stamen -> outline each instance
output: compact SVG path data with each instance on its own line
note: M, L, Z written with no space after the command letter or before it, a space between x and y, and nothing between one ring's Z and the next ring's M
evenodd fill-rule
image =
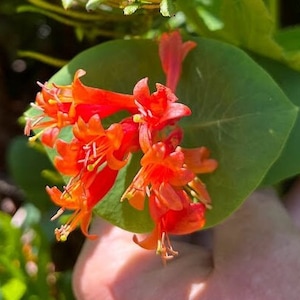
M151 191L151 190L149 186L146 186L145 188L145 192L148 197L150 197Z
M92 171L94 171L96 167L100 167L102 165L107 163L108 162L103 162L100 166L99 164L103 158L103 155L102 155L92 164L88 164L87 166L87 170L91 172Z
M68 185L63 187L64 191L62 195L64 198L66 194L69 198L72 198L72 196L70 192L69 191L70 188L72 183L71 184L71 180Z
M61 216L65 211L65 209L64 208L60 208L56 213L54 216L52 216L50 220L52 221L55 220Z
M61 104L61 101L57 94L61 91L59 90L57 90L55 94L53 94L54 97L57 102L57 103Z
M26 123L24 129L24 133L27 137L28 135L29 137L30 133L32 126L32 119L30 118L26 118Z
M33 123L31 124L33 128L34 127L45 117L43 116L37 118L33 121L35 122L31 122ZM34 120L32 119L31 119L32 121Z
M157 248L156 252L159 256L160 255L164 265L165 265L167 260L171 260L172 259L176 256L178 255L178 251L173 250L168 236L165 231L164 233L163 231L161 240L158 240Z
M136 100L134 101L137 106L139 111L140 111L142 115L146 116L147 114L147 113L142 105Z
M140 114L137 114L133 115L133 122L137 123L141 123L142 122L142 118Z
M152 119L153 115L151 110L147 110L148 115L149 115Z
M44 109L35 103L33 101L32 103L31 101L30 106L38 110L43 111L44 111Z
M88 162L90 154L91 151L89 146L88 145L84 145L86 146L83 146L83 150L86 151L85 158L81 161L83 162L85 167L87 167Z
M56 237L56 240L59 241L64 242L66 241L68 236L70 233L70 225L63 225L58 229L57 227L54 232Z
M42 88L46 88L45 84L44 84L39 81L37 81L37 85Z
M94 141L92 144L93 154L93 155L96 159L97 153L97 145Z
M37 133L37 134L33 136L28 138L29 143L30 142L34 142L43 134L44 130L41 131Z
M52 105L56 105L57 103L57 101L53 99L50 99L48 102L48 104Z
M208 209L212 209L212 205L211 204L210 199L206 199L205 196L202 195L200 188L201 187L205 189L205 185L197 178L196 177L193 181L189 182L187 186L186 187L187 192L194 198L194 202L200 202L205 205L206 208ZM201 185L198 188L196 184Z

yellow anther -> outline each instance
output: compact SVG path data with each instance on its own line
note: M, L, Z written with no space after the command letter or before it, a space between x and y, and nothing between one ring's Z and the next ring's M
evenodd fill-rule
M133 121L136 123L138 123L142 122L142 118L140 114L135 114L133 117Z

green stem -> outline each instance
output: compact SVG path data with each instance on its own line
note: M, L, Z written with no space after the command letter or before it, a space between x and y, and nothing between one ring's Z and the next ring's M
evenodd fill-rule
M31 58L35 59L39 61L55 67L61 68L63 66L68 63L68 61L60 59L55 58L47 55L42 54L37 52L24 50L20 50L17 52L18 56L23 57Z
M21 13L24 12L33 12L42 14L59 22L66 25L84 29L91 29L93 30L95 35L99 35L109 37L119 38L123 36L121 35L116 33L116 32L94 28L91 27L96 24L91 24L69 19L46 10L36 7L28 5L23 5L25 6L19 6L17 10L17 12Z
M75 11L70 10L66 10L59 6L51 4L48 3L40 0L27 0L31 3L43 9L60 14L66 16L76 19L84 21L96 21L100 20L121 21L128 21L132 19L132 17L125 16L122 14L118 15L101 11L97 14L86 13Z

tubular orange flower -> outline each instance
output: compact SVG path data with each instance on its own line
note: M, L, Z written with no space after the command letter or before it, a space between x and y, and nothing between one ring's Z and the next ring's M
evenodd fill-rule
M88 227L91 219L93 207L104 197L114 184L118 171L112 170L107 166L97 173L93 172L87 172L80 176L72 178L62 192L56 187L46 187L46 190L54 203L59 206L61 206L57 213L52 219L53 220L60 216L65 210L74 210L74 212L66 224L55 230L56 239L59 241L65 241L70 233L79 225L80 225L82 231L88 238L96 238L88 234Z
M42 129L40 132L29 139L33 142L36 138L41 137L43 143L52 148L61 128L72 125L80 118L87 122L93 115L97 114L101 118L109 116L121 110L126 110L134 112L137 111L133 96L131 95L117 93L101 89L86 86L80 81L80 77L85 76L85 71L80 69L75 73L73 83L70 85L62 86L54 84L48 86L48 84L41 85L42 91L37 94L35 103L31 105L41 112L36 116L31 118L27 118L24 133L29 136L31 130Z
M140 210L144 209L145 197L149 199L150 214L155 224L155 229L146 239L141 242L134 236L135 242L147 249L156 249L161 255L164 260L177 254L172 248L168 238L168 234L185 234L198 230L204 225L205 221L204 215L206 208L211 208L211 200L205 186L200 179L195 176L194 170L202 172L212 172L217 166L217 162L209 157L209 153L206 148L184 149L178 146L172 149L171 145L167 139L167 143L159 142L153 145L145 154L141 161L141 168L126 191L123 195L121 200L127 199L132 206ZM177 132L170 134L170 141ZM195 166L195 168L190 169L189 166Z
M184 207L180 210L175 210L169 209L161 213L160 204L156 197L150 197L149 202L151 216L155 219L155 228L146 238L140 241L135 234L133 240L142 247L149 250L156 250L157 254L161 255L162 260L165 264L165 261L172 258L179 253L173 249L169 239L168 234L181 235L191 233L202 228L205 223L205 216L206 206L202 203L195 203L191 202L187 194L183 191L178 191Z
M175 122L182 118L191 114L190 109L185 105L181 103L176 103L177 98L170 89L160 84L156 84L157 91L151 94L148 86L148 78L144 78L137 83L134 88L133 93L135 100L139 113L136 118L139 117L139 119L148 124L149 127L159 130L166 126Z
M154 193L159 201L165 206L174 210L182 208L181 201L176 190L184 188L190 192L192 198L196 198L197 201L201 201L206 204L210 201L204 185L200 180L196 178L195 173L189 167L192 163L194 157L188 157L188 164L186 163L185 154L178 145L175 150L171 150L166 143L158 142L151 147L145 154L141 160L141 168L133 180L131 184L122 196L122 200L127 199L132 206L141 210L144 208L144 201L146 196L150 197L151 193ZM207 172L211 172L217 168L217 162L213 159L208 158L206 151L201 151L206 155L201 157L202 164L206 167ZM200 158L195 156L194 159L196 166ZM202 152L196 148L190 151ZM190 153L188 149L186 153Z
M170 88L174 93L176 90L177 84L181 74L182 64L183 61L187 55L192 49L196 47L196 43L192 41L188 41L183 44L181 36L178 31L174 31L170 33L163 33L160 38L159 45L159 53L162 64L162 67L166 75L167 79L166 86Z
M150 146L152 145L153 135L157 131L164 129L167 125L173 125L183 117L190 115L191 113L190 109L185 105L181 103L177 103L177 98L170 89L160 84L156 84L157 91L151 94L148 85L148 78L144 78L135 85L133 92L135 100L139 113L134 115L134 121L140 124L139 135L141 148L145 153Z
M119 149L123 140L124 134L123 129L121 124L112 124L108 129L104 130L98 115L94 115L86 124L81 118L74 124L73 129L74 136L84 145L84 150L86 154L84 160L85 165L89 171L93 170L100 166L103 161L105 161L111 169L121 169L127 162L119 159L115 157L114 152Z
M90 172L95 171L103 165L107 165L112 169L118 170L125 166L127 162L127 158L129 151L133 151L137 143L136 130L137 132L136 124L133 122L130 123L134 126L129 126L129 122L125 122L113 124L107 129L105 130L102 125L98 115L94 115L86 124L81 118L74 124L73 128L74 138L69 143L59 139L56 144L56 148L59 155L55 157L54 163L57 169L62 173L66 175L75 176L80 173L85 172Z
M122 196L122 200L127 199L132 206L141 210L144 208L144 202L146 195L149 196L154 191L158 195L160 200L168 207L177 208L181 208L181 201L176 197L169 198L170 194L174 195L172 186L183 186L185 185L194 178L194 174L183 166L184 158L182 152L176 151L169 153L166 146L163 142L159 142L151 147L141 160L141 165L142 167L133 180L132 184L128 188Z
M26 117L26 125L24 131L25 135L30 135L30 130L43 129L39 133L28 139L31 141L35 141L38 137L42 137L42 142L48 146L52 147L60 129L65 126L72 124L74 122L74 118L70 116L69 111L71 106L70 93L70 88L68 87L60 88L54 85L52 88L48 88L45 83L45 85L41 85L43 90L37 94L35 103L30 104L36 109L41 112L41 113L31 118Z
M73 127L74 138L69 143L59 139L56 144L56 148L59 156L55 157L54 163L57 169L62 173L66 175L72 176L68 184L63 192L59 191L56 187L46 189L54 203L62 207L55 218L67 209L76 211L67 223L55 231L56 236L58 240L65 240L70 232L80 223L84 234L88 235L87 230L94 205L100 201L113 185L118 172L127 162L127 155L129 150L133 151L136 146L137 140L136 134L138 125L128 118L121 123L113 124L105 130L102 125L99 116L95 114L86 124L80 117Z
M180 147L180 149L183 153L185 158L185 163L188 167L192 171L197 174L210 173L214 171L217 167L218 164L216 160L212 159L209 158L210 154L210 152L206 147L202 147L191 149L184 148Z

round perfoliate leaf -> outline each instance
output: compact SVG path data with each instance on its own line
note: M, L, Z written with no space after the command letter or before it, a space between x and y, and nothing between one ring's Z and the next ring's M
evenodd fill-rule
M238 208L245 199L259 184L280 153L293 126L298 110L286 97L270 76L244 52L227 44L203 38L196 38L197 47L187 56L176 94L180 101L188 105L192 111L192 116L183 119L180 123L184 130L184 147L194 147L205 146L211 150L211 156L219 162L219 167L214 173L199 177L206 183L212 199L213 208L207 214L206 228L222 221ZM60 84L70 84L77 69L84 69L88 73L82 79L85 84L118 92L131 93L135 84L143 77L149 77L152 91L156 82L165 84L165 78L162 71L158 55L157 43L147 40L118 40L101 44L81 53L55 75L50 81ZM116 184L106 197L95 207L95 212L112 223L129 231L140 232L151 231L153 225L147 209L141 212L134 209L126 201L120 202L121 196L128 186L139 168L139 157L133 156L129 164L120 172Z

